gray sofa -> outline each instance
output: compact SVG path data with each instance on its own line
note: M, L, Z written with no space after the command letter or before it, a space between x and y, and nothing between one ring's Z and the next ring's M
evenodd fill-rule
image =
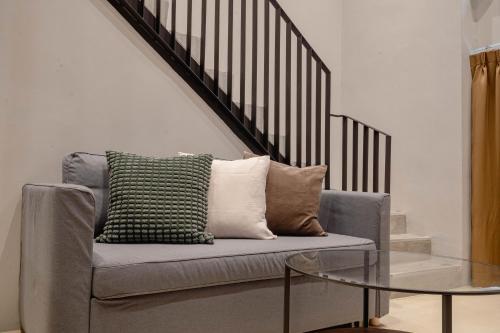
M124 244L100 244L93 241L105 221L108 197L106 160L104 156L73 152L63 160L63 184L27 184L23 189L22 228L22 252L20 286L20 312L23 331L30 333L69 332L73 333L204 332L274 333L282 331L284 258L297 251L332 248L341 249L387 249L389 240L389 196L384 194L324 191L321 198L320 220L329 237L279 237L275 240L216 239L214 245ZM291 327L293 332L309 331L360 320L362 307L362 290L297 276L292 281ZM371 303L371 315L382 315L388 312L388 297L383 294ZM388 272L382 272L382 278L388 278Z

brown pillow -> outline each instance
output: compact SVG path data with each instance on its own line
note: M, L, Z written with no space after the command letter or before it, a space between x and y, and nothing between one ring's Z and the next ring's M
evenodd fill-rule
M266 194L266 217L269 229L274 233L280 235L315 236L323 236L327 235L321 226L317 218L320 202L320 197L322 189L322 183L328 167L324 165L301 168L294 167L273 161L272 160L267 177ZM257 155L245 151L243 156L245 159L257 156Z

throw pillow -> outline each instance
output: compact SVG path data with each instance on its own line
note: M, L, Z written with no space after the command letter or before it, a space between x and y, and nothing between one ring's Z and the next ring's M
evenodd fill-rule
M217 238L239 238L272 239L277 237L268 229L265 216L266 208L266 200L265 196L266 180L270 162L269 156L264 156L243 160L227 161L217 160L213 161L208 197L208 217L207 230Z
M109 168L110 200L107 220L102 234L96 238L97 242L116 243L164 243L209 244L213 243L213 236L205 231L207 220L208 189L211 171L212 155L189 156L166 158L156 158L144 157L132 154L108 151L106 155Z
M272 160L268 174L266 190L266 207L267 205L266 217L269 229L274 233L278 235L317 236L322 236L327 235L321 226L317 218L320 202L320 197L322 189L322 183L328 167L324 165L301 168L290 166L273 161ZM257 155L252 154L244 151L244 158L251 158Z

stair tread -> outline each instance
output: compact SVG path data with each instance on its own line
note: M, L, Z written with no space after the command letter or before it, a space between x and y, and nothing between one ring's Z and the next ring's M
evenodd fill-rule
M264 105L261 105L257 104L257 109L264 109ZM248 108L246 107L250 108L252 105L253 104L245 103L245 107ZM240 107L240 102L236 101L234 103L236 106Z
M390 281L395 285L410 286L417 286L421 288L436 289L452 289L462 286L466 283L467 273L464 268L459 262L444 258L431 257L427 256L429 259L410 262L391 263ZM391 292L391 298L397 298L411 296L411 293ZM390 260L397 259L394 255ZM424 254L422 258L426 257Z
M410 233L405 233L401 234L394 234L390 235L390 241L411 241L409 240L418 241L430 241L431 237L429 236L412 234Z
M176 37L180 36L185 37L187 37L187 34L183 32L176 31ZM199 36L195 34L191 34L191 38L194 39L202 41L201 40L201 36Z
M391 265L391 271L390 276L398 276L407 274L411 274L419 272L430 272L440 270L457 269L461 268L461 265L455 261L449 259L443 258L437 258L433 257L433 258L425 260L411 262L407 262L395 263Z
M390 233L393 234L403 234L407 233L407 231L406 214L402 212L398 211L392 211L390 217Z

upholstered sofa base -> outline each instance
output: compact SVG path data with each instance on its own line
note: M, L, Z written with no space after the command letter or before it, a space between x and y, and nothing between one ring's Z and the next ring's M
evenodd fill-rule
M283 321L283 274L286 255L297 251L347 247L367 247L385 250L389 248L389 224L390 198L388 194L334 191L322 191L319 221L330 236L323 238L319 237L290 239L283 236L273 241L221 240L203 249L197 249L193 246L179 247L169 244L135 244L108 246L94 243L94 237L100 232L107 208L108 178L105 156L82 153L68 155L63 164L63 180L69 184L29 184L23 187L20 293L20 314L22 329L29 333L162 332L215 332L219 333L281 332ZM292 328L294 332L309 331L360 320L362 307L362 290L338 285L331 282L307 280L303 277L296 277L292 290ZM388 293L382 292L378 298L372 297L371 314L383 315L387 313L389 304ZM379 262L378 279L389 280L388 262Z
M116 299L100 300L95 298L91 300L90 333L135 333L139 332L158 333L170 332L175 333L204 333L209 332L226 333L274 333L283 331L283 279L268 280L189 290ZM304 332L360 320L362 315L362 289L344 286L300 276L293 279L291 294L291 322L292 332ZM372 316L375 312L374 292L370 308Z

